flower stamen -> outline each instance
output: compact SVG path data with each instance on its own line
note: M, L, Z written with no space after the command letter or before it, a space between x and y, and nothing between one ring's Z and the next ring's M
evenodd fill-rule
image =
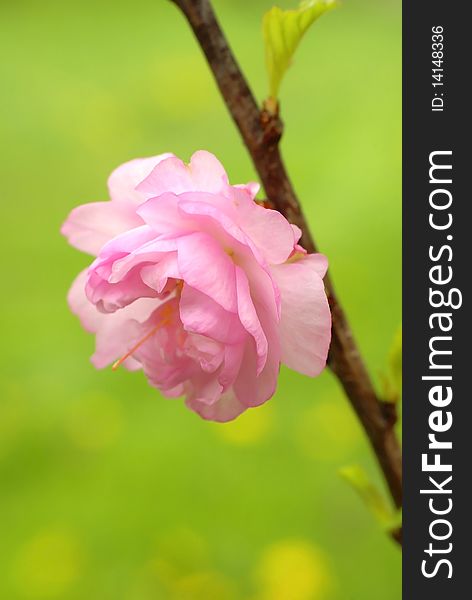
M148 340L163 326L169 323L172 312L172 308L166 304L162 312L164 318L155 326L142 338L127 352L112 365L112 370L116 371L120 365L145 343Z

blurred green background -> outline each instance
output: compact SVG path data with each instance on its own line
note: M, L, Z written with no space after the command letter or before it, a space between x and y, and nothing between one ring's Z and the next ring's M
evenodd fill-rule
M395 600L400 598L400 553L337 473L339 467L359 462L380 483L374 461L349 406L330 372L313 381L284 369L275 399L226 425L203 422L180 402L162 399L140 373L95 371L88 360L94 342L69 312L64 299L71 280L90 259L69 247L59 234L60 224L74 205L106 198L106 178L115 166L131 158L171 151L187 160L195 149L209 149L221 159L234 183L255 179L255 173L185 21L167 0L0 1L0 19L2 245L0 452L0 595L1 599L53 598L80 600ZM399 0L346 0L341 7L321 19L308 33L282 86L281 101L286 130L283 142L284 157L319 244L329 258L335 282L375 379L385 367L389 346L401 317L400 226L401 20ZM215 7L239 59L261 102L267 91L260 23L272 0L214 0Z

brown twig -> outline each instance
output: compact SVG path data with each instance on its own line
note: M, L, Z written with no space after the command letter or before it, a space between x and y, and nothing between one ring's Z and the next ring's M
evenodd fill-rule
M172 0L184 13L204 53L228 109L238 128L260 177L269 201L291 222L299 226L303 232L301 243L309 253L317 249L282 160L279 145L283 130L283 125L278 115L264 109L260 110L220 28L209 0ZM345 316L334 290L330 277L326 275L325 284L332 312L332 339L328 362L331 369L342 385L367 434L382 470L396 508L402 504L402 475L401 450L393 428L391 416L387 417L365 367Z

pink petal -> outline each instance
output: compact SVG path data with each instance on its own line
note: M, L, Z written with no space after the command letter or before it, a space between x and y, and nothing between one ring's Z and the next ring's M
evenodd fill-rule
M223 250L215 239L204 233L195 233L177 239L179 270L185 283L207 295L227 311L232 312L237 312L237 303L235 273L235 266L229 255Z
M169 252L175 253L177 246L175 241L169 240L148 239L154 234L150 228L143 226L129 231L113 239L102 248L99 256L92 264L89 270L89 276L86 288L86 293L89 300L98 306L99 310L106 312L112 312L129 304L139 297L152 297L158 295L156 289L147 285L147 280L141 277L141 268L149 262L157 263ZM174 268L162 269L160 273L162 278L169 277L175 274L176 264ZM150 275L148 271L144 275Z
M108 242L104 246L101 250L98 258L91 264L94 269L98 264L102 264L106 260L112 260L112 262L117 259L117 255L124 255L130 253L143 246L147 243L154 240L156 236L154 230L141 222L141 226L125 231Z
M168 254L172 254L176 256L177 244L176 240L164 240L155 238L137 247L127 255L123 256L121 252L117 252L116 257L112 265L111 270L107 275L98 268L95 268L103 278L107 278L111 284L124 279L133 268L148 263L152 263L156 264ZM176 265L174 271L178 273L178 266Z
M108 186L111 199L118 202L131 203L135 205L142 203L145 199L143 195L136 191L136 186L140 183L150 174L154 167L162 161L173 156L170 152L156 156L132 160L121 165L113 171L108 180Z
M185 394L185 387L183 384L179 384L173 388L170 389L166 389L163 393L167 398L176 398Z
M312 268L318 273L319 277L323 279L326 274L328 267L328 261L326 256L317 252L316 254L312 254L308 255L300 262L303 264L307 264L306 262L307 258Z
M91 360L96 368L103 368L112 363L131 350L136 343L153 327L148 325L148 321L151 316L164 303L157 299L141 298L132 304L114 313L103 315L103 319L97 331L95 352ZM141 366L132 356L122 364L129 368L136 368Z
M276 390L280 365L281 353L279 339L278 324L272 320L268 314L261 312L260 317L261 324L267 338L268 344L268 349L266 362L263 370L259 374L256 369L257 360L255 346L251 339L246 343L244 354L238 376L233 386L236 394L241 403L248 406L256 406L262 404L272 397Z
M77 276L72 285L67 296L69 306L72 312L79 317L82 326L87 332L94 333L97 331L105 316L99 312L96 306L87 299L85 292L85 287L88 275L87 268Z
M179 209L179 201L182 196L178 196L172 193L163 193L161 196L151 198L141 205L136 211L146 223L151 226L156 235L169 237L184 233L193 231L196 229L191 218L186 218ZM193 197L193 194L188 195Z
M209 152L201 150L196 152L192 155L189 167L196 191L205 191L213 193L217 193L229 185L228 178L224 168L215 156Z
M210 297L185 283L181 292L180 306L180 317L186 331L207 336L214 340L227 344L233 344L242 342L247 335L238 318L237 314L226 311Z
M122 203L113 203L108 201L87 204L79 206L72 210L62 227L61 232L68 240L71 245L82 251L96 256L105 244L114 237L128 230L139 226L143 223L140 217L136 215L132 207Z
M259 250L267 263L272 264L278 264L284 262L290 255L294 246L294 231L288 221L277 211L260 206L253 202L251 207L241 207L240 212L240 226Z
M87 297L101 312L107 313L111 313L121 309L140 298L150 298L157 297L157 292L145 284L141 278L139 268L134 268L123 279L115 283L109 283L106 279L102 279L96 272L90 270L85 290Z
M255 340L257 356L257 374L259 375L265 365L267 359L268 349L267 339L261 326L258 315L254 306L249 287L249 282L244 272L240 267L236 267L236 278L238 309L238 313L242 324Z
M188 166L182 161L175 157L168 158L157 165L143 182L137 186L137 190L147 198L155 197L167 192L177 194L193 191L203 191L215 193L221 190L228 185L227 176L221 164L212 154L204 151L199 151L193 155Z
M220 399L223 389L221 385L213 373L208 374L202 371L197 375L192 378L191 383L192 390L189 395L189 400L192 401L205 404L209 406L216 403Z
M300 239L302 235L302 231L301 230L297 225L291 224L292 229L294 234L294 244L297 245L297 244Z
M97 334L96 341L96 350L92 358L93 364L98 368L103 368L125 354L132 347L136 337L141 331L138 324L144 322L159 305L160 301L145 299L141 299L129 306L112 314L104 314L99 312L94 304L89 301L85 294L85 282L87 278L87 270L80 273L73 283L68 295L68 301L72 312L78 316L82 325L88 332ZM129 368L136 368L140 365L130 358L123 365Z
M223 360L224 354L224 345L208 337L193 333L188 335L185 344L185 353L199 363L201 369L207 373L214 373L220 366Z
M254 199L261 187L259 183L255 182L250 182L246 184L238 184L232 187L246 191L251 198L252 199Z
M240 402L233 391L229 390L221 396L219 400L211 405L205 403L194 399L193 400L187 399L186 405L205 419L220 422L225 422L233 420L248 408Z
M321 255L308 255L299 260L282 265L272 266L271 271L280 291L282 302L280 328L280 336L282 352L282 362L295 371L311 376L317 376L325 367L331 336L331 316L322 278L320 274L326 272L326 258Z
M218 375L218 380L223 387L224 391L230 388L233 384L240 370L245 345L242 343L236 343L238 344L226 345L224 351L224 364Z
M160 294L163 292L170 278L173 279L181 279L181 275L178 267L177 256L177 252L170 252L162 256L156 264L149 265L141 268L140 274L143 282L148 286Z
M226 199L219 196L213 196L208 194L198 193L181 195L179 203L179 208L185 217L202 217L211 219L213 223L218 225L230 236L242 244L247 245L249 241L240 227L236 224L235 219L228 215L229 209L221 208L221 202L226 203ZM201 230L206 228L198 227ZM196 221L197 226L200 221Z
M272 277L270 267L261 265L260 263L249 249L238 249L238 264L247 276L249 283L251 296L258 310L268 314L271 319L278 322L280 319L280 293L276 284Z

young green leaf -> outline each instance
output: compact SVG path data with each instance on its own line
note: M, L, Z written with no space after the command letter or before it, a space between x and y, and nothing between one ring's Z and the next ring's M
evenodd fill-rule
M397 522L395 513L393 512L385 498L369 479L364 470L358 465L347 466L339 470L341 477L348 482L361 498L368 509L383 529L390 531Z
M277 98L281 82L286 71L290 64L295 51L303 35L314 21L337 4L336 0L303 0L297 9L283 10L275 6L265 13L263 20L263 33L265 46L266 62L269 77L270 95L273 99Z

